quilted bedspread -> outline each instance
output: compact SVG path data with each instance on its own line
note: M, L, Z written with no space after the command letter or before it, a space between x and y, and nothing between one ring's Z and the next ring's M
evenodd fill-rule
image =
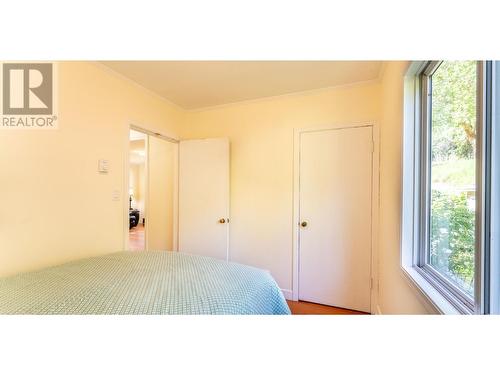
M210 258L172 252L149 251L145 252L121 252L108 255L75 261L62 265L0 279L0 314L290 314L289 309L281 291L269 273L256 268Z

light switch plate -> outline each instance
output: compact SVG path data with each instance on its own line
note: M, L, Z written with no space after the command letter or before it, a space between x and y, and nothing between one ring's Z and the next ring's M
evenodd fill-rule
M120 201L120 191L118 190L113 190L112 195L112 200L115 201Z
M107 174L109 170L109 164L108 160L104 159L99 159L98 165L98 169L99 173L102 173Z

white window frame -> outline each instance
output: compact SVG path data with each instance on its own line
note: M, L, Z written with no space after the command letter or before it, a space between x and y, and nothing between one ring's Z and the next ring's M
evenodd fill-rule
M428 169L422 167L422 163L427 163L423 156L429 154L421 149L428 143L422 142L422 134L429 126L428 119L421 116L428 115L426 99L426 76L431 75L439 64L435 62L412 62L409 67L404 82L404 109L402 195L401 244L401 264L403 273L431 311L446 314L486 314L500 312L500 289L497 285L500 279L500 255L494 234L500 234L499 228L500 194L491 192L499 191L500 179L499 162L494 162L500 155L500 130L496 124L500 125L499 116L495 103L498 97L495 93L500 89L500 80L495 73L500 67L499 63L478 62L478 113L476 147L477 151L476 192L476 246L474 299L466 298L465 294L428 266L422 254L426 253L421 244L423 238L427 238L425 231L427 224L421 221L426 209L421 203L429 200L421 194L428 194L428 190L421 187L425 177L421 174Z
M486 96L486 120L491 122L491 146L490 150L491 166L491 177L490 215L489 226L490 234L489 257L489 303L488 309L490 314L500 314L500 61L496 61L486 65L486 74L491 76L491 91L489 96Z

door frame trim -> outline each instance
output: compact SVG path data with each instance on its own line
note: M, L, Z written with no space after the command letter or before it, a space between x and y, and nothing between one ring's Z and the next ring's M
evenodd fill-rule
M299 227L300 215L300 138L303 133L366 127L372 127L373 150L372 167L372 212L371 216L372 220L371 241L371 282L370 305L370 312L373 313L377 312L379 289L379 275L378 258L379 254L378 245L379 234L380 178L380 137L379 126L376 121L369 121L365 122L345 122L306 128L294 128L293 151L293 215L292 228L293 235L292 248L292 299L298 302L299 290L299 271L300 231Z
M145 205L146 213L145 218L148 223L149 189L149 136L154 136L177 145L176 150L174 164L174 184L173 215L174 220L173 225L173 251L178 251L178 196L179 174L178 164L179 162L179 149L178 145L180 141L177 137L150 130L147 127L140 125L133 121L126 122L124 138L125 142L124 172L123 191L123 206L124 210L123 225L123 251L130 251L129 238L129 198L130 158L130 129L146 134L146 158L145 169L146 179L145 184L146 188ZM145 250L148 250L148 236L146 229L145 234Z

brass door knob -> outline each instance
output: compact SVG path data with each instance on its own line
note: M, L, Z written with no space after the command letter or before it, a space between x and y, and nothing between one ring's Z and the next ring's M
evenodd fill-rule
M227 221L223 218L221 218L219 221L219 223L223 224Z
M302 221L300 224L301 226L305 228L306 226L307 228L308 223L306 221Z

